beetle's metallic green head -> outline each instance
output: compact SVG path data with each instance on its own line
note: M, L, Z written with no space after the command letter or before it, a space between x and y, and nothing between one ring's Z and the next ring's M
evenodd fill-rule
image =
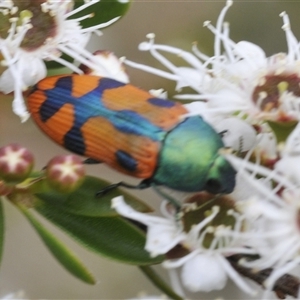
M218 155L211 167L207 175L206 180L205 187L204 189L209 192L214 194L225 193L231 193L233 190L235 186L235 180L236 172L230 164L223 156L219 155Z

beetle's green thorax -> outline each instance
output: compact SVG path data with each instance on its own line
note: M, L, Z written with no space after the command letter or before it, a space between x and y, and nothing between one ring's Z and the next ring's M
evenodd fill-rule
M235 183L235 171L231 166L223 157L219 155L219 149L225 146L220 137L210 125L205 122L198 116L193 116L186 119L170 131L164 140L160 154L156 171L152 179L155 184L164 185L173 189L190 192L206 190L212 193L228 193L232 191Z

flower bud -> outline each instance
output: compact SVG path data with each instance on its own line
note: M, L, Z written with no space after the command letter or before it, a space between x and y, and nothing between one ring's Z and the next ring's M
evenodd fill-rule
M15 143L13 143L6 146L0 148L0 178L6 182L11 183L17 183L21 182L26 179L29 175L33 167L34 163L34 158L32 154L24 147Z
M84 167L80 158L74 155L61 155L55 157L51 159L46 168L46 177L49 184L52 188L60 192L69 193L73 191L79 187L83 181L85 175L85 171Z

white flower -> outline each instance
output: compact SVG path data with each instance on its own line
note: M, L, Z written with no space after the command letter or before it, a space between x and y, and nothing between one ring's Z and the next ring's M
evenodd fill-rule
M228 214L232 213L232 217L236 217L236 227L232 230L238 234L234 238L231 229L222 225L216 226L207 226L217 216L220 211L220 207L214 206L211 215L206 218L198 224L193 226L187 235L187 239L181 243L192 252L187 255L178 259L169 259L162 264L167 268L172 269L182 267L181 274L182 283L188 290L194 292L203 291L208 292L214 290L219 290L224 288L227 282L228 277L232 279L238 287L248 294L255 294L254 290L250 288L238 273L234 269L227 260L225 256L232 254L241 253L254 254L252 250L239 245L239 235L240 227L242 223L237 214L228 210ZM205 240L212 234L213 238L208 248Z
M155 44L154 40L155 34L148 34L149 42L143 42L138 49L148 51L171 72L167 72L143 65L134 63L128 60L124 61L129 65L172 80L177 81L177 91L186 86L191 87L198 94L177 96L179 99L198 100L205 101L210 111L218 115L229 115L236 112L241 112L250 118L278 120L299 120L300 103L298 83L300 79L300 57L299 45L291 31L288 16L284 13L280 14L284 23L283 27L285 31L289 50L288 54L280 53L267 58L262 49L256 45L246 41L234 42L229 38L229 26L224 21L225 14L233 2L227 0L227 4L221 13L217 22L217 28L213 27L208 21L203 24L215 34L214 56L210 57L199 51L195 44L192 49L194 54L173 47ZM160 53L165 52L177 55L191 66L187 68L175 65ZM226 51L222 54L221 49Z
M296 147L291 151L292 145L298 144L299 138L299 124L290 135L287 142L281 153L281 157L275 165L275 169L269 169L264 167L230 155L225 156L238 171L238 176L242 175L245 180L251 185L253 190L257 192L251 196L236 203L239 209L248 221L248 228L243 234L244 238L247 239L247 245L256 250L260 258L252 261L245 261L241 262L246 267L261 270L272 267L273 271L264 284L266 289L264 299L268 296L277 280L282 276L298 267L300 260L300 194L299 169L300 155Z
M273 289L274 285L279 278L289 272L294 270L300 264L300 242L299 215L300 205L299 201L300 193L300 189L293 191L283 191L282 198L283 202L281 208L271 202L262 202L261 200L254 205L249 207L250 210L255 210L259 213L258 217L253 223L253 228L249 228L249 235L252 229L252 235L253 241L252 246L255 247L260 256L256 261L243 262L244 266L260 270L272 267L273 271L265 282L264 285L266 289L265 294L267 294Z
M207 210L208 216L197 224L192 226L190 230L183 229L189 212L197 211L198 208L191 204L179 213L169 213L164 205L162 211L166 218L151 216L136 211L126 204L121 196L112 200L112 207L121 215L139 222L147 226L147 238L145 249L150 252L151 256L156 256L160 254L166 254L177 245L180 244L188 251L188 254L176 259L168 259L163 262L163 266L171 271L173 278L173 286L177 293L182 294L182 292L176 281L176 275L172 270L182 267L181 274L181 279L184 287L193 292L202 291L209 291L223 288L229 276L243 291L249 294L255 293L243 280L226 259L226 256L235 253L249 253L254 254L252 250L239 245L238 233L241 229L243 223L242 218L238 213L228 210L228 215L235 220L235 225L233 231L237 233L234 237L232 231L229 227L222 225L215 226L209 225L215 219L216 219L220 211L220 206L213 206L211 210ZM209 274L206 273L209 268Z
M88 2L73 10L71 8L73 3L71 0L63 1L49 0L42 2L32 2L28 7L23 7L22 1L15 5L13 1L0 0L0 17L6 20L11 27L0 34L0 53L3 58L0 64L6 68L0 77L0 91L7 93L14 91L13 111L24 121L28 120L29 115L24 104L22 92L46 76L46 69L44 61L55 61L77 73L81 74L82 72L76 65L64 59L61 55L64 53L81 63L93 69L101 71L102 67L97 65L100 63L95 59L91 53L84 49L89 39L92 32L99 34L98 29L105 27L116 21L118 18L113 19L108 22L87 28L82 28L79 21L92 16L90 15L76 19L68 19L73 15L87 7L92 5L98 2L98 0Z

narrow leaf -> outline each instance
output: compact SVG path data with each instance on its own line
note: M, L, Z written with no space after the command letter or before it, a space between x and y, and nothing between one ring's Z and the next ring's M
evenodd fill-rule
M82 185L74 192L67 194L63 194L50 189L42 193L36 193L35 195L46 203L54 205L61 210L75 214L90 216L117 216L117 213L111 207L111 199L118 196L123 195L126 202L136 210L142 212L151 212L152 210L149 206L137 198L117 188L110 191L105 195L97 197L96 194L100 190L110 185L109 182L87 175Z
M149 264L160 263L163 258L162 256L151 258L146 250L144 250L145 240L145 236L144 232L120 217L89 217L72 214L60 209L59 207L41 201L35 208L42 215L68 233L78 241L88 248L98 253L123 262L136 265L145 265Z
M61 264L71 273L76 277L87 283L91 284L95 284L95 280L93 276L90 272L82 263L73 252L69 249L41 224L28 209L20 204L16 204L17 206L24 215L35 229L41 238L50 251Z

